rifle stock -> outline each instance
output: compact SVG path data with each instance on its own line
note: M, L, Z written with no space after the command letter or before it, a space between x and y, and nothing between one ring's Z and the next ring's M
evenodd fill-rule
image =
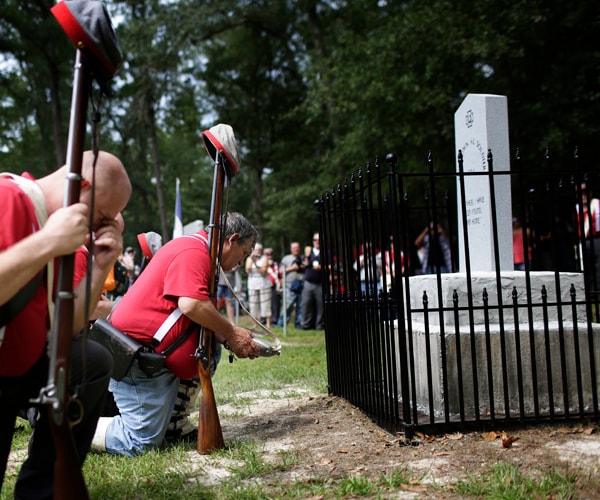
M198 443L197 448L199 453L208 453L214 450L224 448L225 446L213 389L211 374L211 360L214 352L215 342L214 332L204 329L202 337L202 344L197 363L202 392L199 401ZM225 178L225 169L220 152L216 151L215 166L209 228L209 247L211 258L212 271L209 283L209 291L216 306L216 280L217 260L220 248L220 227L222 196Z
M60 258L53 331L50 342L50 362L47 386L41 389L40 396L35 402L48 405L50 427L55 445L54 492L54 500L89 499L81 468L81 461L70 429L82 418L82 407L76 396L70 393L69 382L71 347L73 336L74 300L73 289L74 253ZM84 66L81 50L77 50L75 67L66 163L68 169L64 206L68 206L79 201L80 193L84 141L86 128L85 123L91 74Z
M201 393L199 405L198 439L197 448L198 452L203 453L208 453L214 450L223 449L225 445L216 403L212 382L209 357L208 369L205 369L202 360L198 364L198 368L201 387ZM203 335L209 334L212 338L214 344L214 333L205 331Z

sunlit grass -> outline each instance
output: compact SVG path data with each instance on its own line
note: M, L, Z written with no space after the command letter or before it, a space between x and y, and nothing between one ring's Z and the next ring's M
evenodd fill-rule
M235 359L233 363L229 363L225 354L213 379L213 383L217 404L232 403L243 406L246 393L258 390L265 391L267 396L271 397L283 390L287 398L299 395L301 390L308 390L314 393L327 393L327 384L326 361L324 345L324 333L320 331L307 331L288 328L286 337L282 337L282 328L271 329L278 335L283 344L281 356L251 360L245 359Z

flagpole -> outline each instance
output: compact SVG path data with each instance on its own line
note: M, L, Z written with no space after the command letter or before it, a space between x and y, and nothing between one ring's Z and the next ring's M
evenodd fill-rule
M176 195L175 210L173 232L173 239L183 235L182 211L180 191L180 180L178 177L176 180Z

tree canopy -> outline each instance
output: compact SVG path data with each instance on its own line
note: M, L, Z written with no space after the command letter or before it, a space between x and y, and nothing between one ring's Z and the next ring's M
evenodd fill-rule
M114 81L116 96L104 105L100 146L120 156L131 174L135 193L125 212L127 242L134 245L136 233L155 229L168 241L172 227L176 178L181 178L184 222L209 218L213 164L203 150L201 132L219 121L233 126L242 154L242 165L230 188L228 209L243 212L259 228L263 242L282 254L293 239L308 243L317 223L313 200L372 159L394 152L403 171L423 170L429 150L449 169L455 169L453 114L468 93L502 94L508 97L511 148L519 148L527 156L540 156L546 147L567 156L577 147L592 162L594 142L599 132L600 4L591 0L580 2L483 0L479 2L440 0L252 0L106 0L126 61ZM51 0L6 0L0 8L0 154L1 170L45 174L64 162L74 49L50 13Z

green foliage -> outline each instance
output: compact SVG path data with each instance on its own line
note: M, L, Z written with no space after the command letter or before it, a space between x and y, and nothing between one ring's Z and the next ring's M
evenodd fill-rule
M338 486L336 496L340 497L351 496L363 496L375 494L376 487L368 478L360 476L352 476L340 480Z

